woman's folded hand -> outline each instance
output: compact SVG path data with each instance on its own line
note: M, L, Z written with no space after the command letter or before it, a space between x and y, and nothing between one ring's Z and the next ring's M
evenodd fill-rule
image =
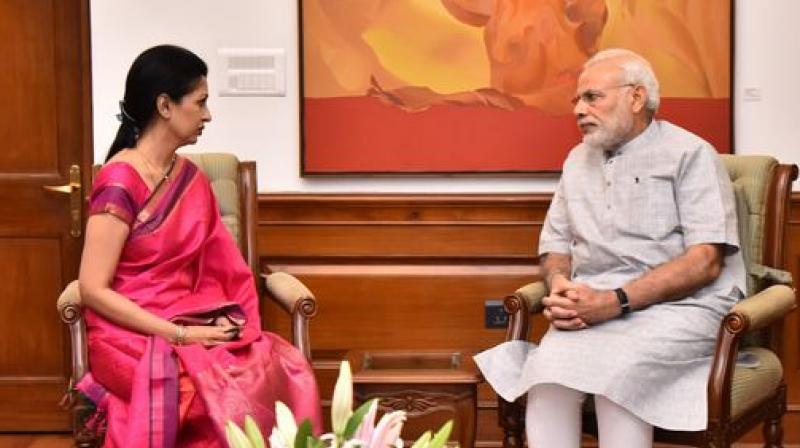
M216 325L212 326L187 326L186 331L185 344L199 343L207 347L218 345L238 338L239 332L239 327L231 325Z

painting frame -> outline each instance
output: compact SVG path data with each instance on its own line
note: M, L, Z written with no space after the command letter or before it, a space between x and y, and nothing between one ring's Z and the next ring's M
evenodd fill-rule
M395 148L383 147L379 138L350 148L341 136L348 131L359 140L373 132L377 127L379 136L390 135L385 141L396 142L398 137L417 136L405 121L415 121L428 112L427 121L436 123L436 118L449 125L454 121L474 133L474 122L470 122L471 105L454 106L455 118L444 115L445 106L435 105L418 113L408 113L409 119L398 113L403 107L394 107L382 98L382 104L368 98L317 98L309 95L315 86L306 84L319 67L308 60L308 42L321 39L306 14L313 4L332 0L298 0L298 25L300 140L300 177L371 176L509 176L524 176L557 175L568 152L581 139L571 115L559 116L560 122L546 123L544 129L555 129L551 134L572 139L569 145L562 144L554 151L544 143L534 149L518 149L513 158L503 159L503 165L492 164L499 148L507 148L511 145L523 146L529 142L503 125L507 120L509 110L480 110L482 122L489 113L496 115L484 127L490 131L497 129L505 131L497 134L508 138L494 145L485 144L469 155L466 164L456 150L440 155L434 146L421 151L415 158L413 167L397 156L416 146L412 139ZM714 103L701 114L712 125L702 126L685 123L698 103L697 99L665 96L659 116L687 128L710 141L720 153L734 153L734 102L735 4L734 0L713 0L729 8L725 40L727 47L723 55L727 63L717 65L726 69L718 72L724 74L727 95L708 98ZM430 144L435 140L457 140L449 133L453 126L441 126L448 132L438 132L439 127L426 123L422 126L428 133L420 132L423 144ZM516 128L526 127L531 121L520 115ZM400 117L399 136L391 136L396 118ZM548 154L546 162L541 154L527 159L529 153ZM373 84L369 89L383 91L383 86ZM662 85L669 85L671 78L663 79L659 76ZM334 101L339 101L338 108L329 106ZM710 136L704 135L704 130L713 129ZM485 142L479 138L472 139L468 141ZM387 113L391 118L381 123ZM498 138L490 133L488 138ZM390 155L384 156L383 149Z

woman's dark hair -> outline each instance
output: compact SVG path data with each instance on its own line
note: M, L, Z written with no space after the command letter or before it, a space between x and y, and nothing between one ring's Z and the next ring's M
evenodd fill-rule
M178 102L185 95L193 90L208 71L205 62L189 50L174 45L160 45L145 50L135 59L127 75L124 98L120 103L120 126L106 158L106 162L122 149L135 146L139 133L147 127L156 112L156 100L160 94L167 94L173 101Z

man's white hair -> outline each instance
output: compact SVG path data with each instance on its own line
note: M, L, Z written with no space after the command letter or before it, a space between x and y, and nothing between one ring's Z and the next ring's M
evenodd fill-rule
M616 65L622 69L623 73L621 82L625 84L641 85L645 87L647 93L647 97L645 107L653 114L657 111L660 101L659 84L651 65L646 59L631 50L615 48L600 51L591 57L584 65L584 70L603 61L607 61L611 59L618 59Z

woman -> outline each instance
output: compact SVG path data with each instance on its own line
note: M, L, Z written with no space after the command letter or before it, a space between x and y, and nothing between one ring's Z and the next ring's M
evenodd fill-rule
M178 148L195 142L211 118L207 105L207 65L189 50L164 44L144 51L134 62L128 73L124 100L120 104L120 126L104 167L98 172L93 187L79 279L88 332L91 372L78 383L78 389L97 404L96 420L107 422L106 446L224 446L224 423L229 419L241 423L245 415L252 415L267 434L274 425L274 401L287 402L299 419L310 418L318 430L320 423L319 397L313 374L302 354L274 334L262 332L253 278L235 243L221 221L209 182L193 163L175 153Z

